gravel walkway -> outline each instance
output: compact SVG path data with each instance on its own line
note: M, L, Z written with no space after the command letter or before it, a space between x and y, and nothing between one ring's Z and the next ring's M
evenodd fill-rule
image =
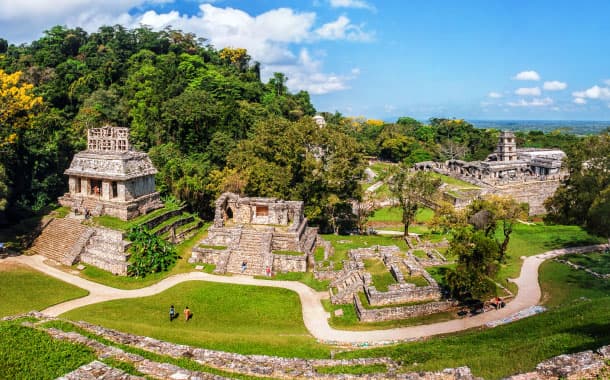
M519 286L518 294L505 308L491 311L471 317L425 325L373 331L349 331L333 329L328 323L329 313L324 310L320 302L327 295L315 291L302 283L291 281L276 281L255 279L250 276L235 275L231 276L220 276L199 272L193 272L171 276L149 287L133 290L120 290L93 282L65 272L44 263L45 258L39 255L11 257L0 262L19 262L63 281L87 290L90 294L85 297L65 302L42 310L45 315L56 316L76 308L110 300L142 297L154 295L185 281L205 281L232 284L274 287L290 289L300 295L302 306L304 323L311 334L321 341L341 343L376 343L400 340L405 340L455 332L485 325L486 323L507 317L522 310L538 304L541 297L541 291L538 282L538 269L541 263L548 259L571 253L582 253L603 250L607 244L560 249L525 258L519 278L511 280Z

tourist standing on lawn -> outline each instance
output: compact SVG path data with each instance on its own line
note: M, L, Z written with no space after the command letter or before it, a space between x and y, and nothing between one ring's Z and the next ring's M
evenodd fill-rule
M173 305L171 305L169 310L169 314L170 322L175 318L175 309Z
M191 312L189 308L187 307L189 306L186 306L183 312L185 317L185 321L189 322L187 321L189 320L191 316Z

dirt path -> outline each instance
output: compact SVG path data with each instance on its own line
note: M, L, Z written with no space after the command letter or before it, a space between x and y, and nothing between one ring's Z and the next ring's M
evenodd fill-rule
M25 256L13 257L0 261L0 266L17 262L27 265L51 276L89 291L89 296L65 302L41 311L46 314L56 316L79 307L110 300L143 297L154 295L185 281L205 281L232 284L274 287L289 289L299 294L302 306L304 324L312 335L321 341L343 343L376 343L386 341L404 340L455 332L484 325L489 322L501 319L538 304L542 295L538 282L538 269L541 263L548 259L571 253L581 253L604 249L608 245L594 245L553 250L538 255L525 258L519 278L510 280L517 284L519 289L517 296L503 309L491 311L471 317L432 324L383 330L365 331L349 331L333 329L328 323L329 314L323 309L320 300L326 298L325 294L313 290L302 283L291 281L276 281L255 279L250 276L220 276L199 272L193 272L171 276L149 287L133 290L120 290L96 283L62 271L45 264L42 256Z

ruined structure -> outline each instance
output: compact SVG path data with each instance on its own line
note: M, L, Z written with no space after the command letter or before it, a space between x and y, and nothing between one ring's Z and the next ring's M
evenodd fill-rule
M514 134L509 131L503 131L500 135L496 150L483 161L476 161L468 162L460 160L449 160L443 163L427 161L415 164L415 170L429 170L454 177L479 186L482 190L459 195L454 192L445 194L447 200L452 201L457 208L466 207L474 197L492 194L514 197L518 202L529 203L531 215L546 213L543 203L548 197L552 196L562 180L567 174L562 168L562 162L566 156L563 151L556 149L517 148Z
M272 198L256 198L242 197L232 193L224 193L216 202L214 224L208 231L208 237L201 241L193 250L190 262L210 263L216 265L216 273L232 272L264 275L269 270L275 272L299 271L304 272L317 240L317 228L307 227L307 220L303 214L303 201L285 201ZM245 261L245 270L241 267Z
M333 276L321 275L326 279L332 279L329 289L331 303L336 304L353 303L357 317L364 322L376 322L409 318L433 314L450 310L456 306L456 302L444 300L441 288L431 275L425 270L425 266L446 264L446 259L433 247L425 247L426 258L417 257L412 253L416 250L409 250L406 255L400 252L399 248L395 246L376 246L368 248L351 249L348 253L348 260L344 261L342 271L334 272ZM364 260L381 260L396 281L396 283L389 285L386 291L379 291L373 283L372 276L365 268ZM415 278L419 278L419 282L426 283L417 285L411 282ZM320 279L321 272L315 271L316 278ZM367 300L361 299L362 294Z
M123 220L128 220L162 206L159 195L155 190L155 181L154 176L157 172L146 153L133 151L129 141L129 129L125 128L105 126L101 128L93 128L88 130L88 140L87 149L75 155L70 166L64 173L69 176L69 192L59 198L59 203L70 208L77 213L89 213L93 215L109 215L117 217Z

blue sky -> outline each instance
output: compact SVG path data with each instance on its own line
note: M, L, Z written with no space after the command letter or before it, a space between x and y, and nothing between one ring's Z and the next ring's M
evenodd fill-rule
M262 63L263 75L267 77L277 70L286 73L291 91L304 89L310 92L314 104L319 111L338 111L345 115L392 120L399 116L410 116L422 119L433 117L451 117L473 119L525 119L610 120L610 2L601 0L575 1L542 0L516 1L490 0L482 1L400 0L384 1L362 0L316 0L290 1L218 0L214 1L136 0L0 0L0 36L12 43L28 42L41 36L43 31L56 24L80 26L91 32L104 24L121 24L132 27L143 23L159 29L169 25L205 37L218 48L229 46L247 48L251 56Z

